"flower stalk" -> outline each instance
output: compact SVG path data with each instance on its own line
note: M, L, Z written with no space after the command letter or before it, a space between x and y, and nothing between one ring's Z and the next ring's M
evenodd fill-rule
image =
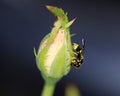
M40 96L53 96L53 95L55 88L56 84L48 82L45 82L44 87L42 93L42 95Z

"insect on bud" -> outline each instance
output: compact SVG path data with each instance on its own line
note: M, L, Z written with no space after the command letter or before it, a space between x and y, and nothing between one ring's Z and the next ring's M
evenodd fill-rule
M40 70L42 75L45 80L48 80L52 82L55 81L55 82L59 80L70 71L71 67L71 60L73 55L71 41L71 37L69 31L69 29L70 25L75 21L73 20L69 22L68 21L67 15L65 14L63 10L56 7L50 6L46 6L48 10L54 14L57 18L57 20L54 24L54 26L49 34L45 36L41 42L40 46L37 53L36 53L35 49L34 52L36 57L36 61L38 69Z

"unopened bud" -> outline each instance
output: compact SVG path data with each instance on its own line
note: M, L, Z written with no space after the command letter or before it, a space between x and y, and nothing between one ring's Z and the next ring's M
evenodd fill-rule
M54 24L54 26L49 34L45 36L41 42L40 46L37 53L34 54L36 54L36 61L38 69L40 70L42 75L45 80L56 81L60 80L60 79L70 71L71 67L71 62L73 54L72 49L71 41L71 37L69 31L69 29L70 25L75 21L73 20L69 22L68 21L67 16L62 9L60 9L56 7L50 6L46 6L48 10L54 14L57 18L57 20ZM35 52L35 50L33 51Z

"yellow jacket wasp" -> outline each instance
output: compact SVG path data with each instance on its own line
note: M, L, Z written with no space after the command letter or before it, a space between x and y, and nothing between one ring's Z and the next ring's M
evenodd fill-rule
M74 57L71 62L71 65L76 68L80 67L80 66L83 62L84 58L83 54L84 55L85 41L86 40L82 39L82 49L78 43L73 43L73 47L72 45L73 49L73 51Z

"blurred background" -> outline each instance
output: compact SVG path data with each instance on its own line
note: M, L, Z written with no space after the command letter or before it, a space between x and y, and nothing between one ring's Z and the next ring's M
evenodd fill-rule
M38 48L40 42L45 35L50 32L50 31L53 26L53 24L56 19L45 7L46 4L60 7L65 10L68 14L70 20L77 17L77 19L71 27L71 33L76 33L77 35L71 39L74 42L78 41L81 45L81 39L84 37L86 41L85 56L85 60L83 64L80 69L76 69L72 68L71 72L66 76L58 83L56 87L54 96L64 96L64 92L66 84L71 83L75 84L79 89L82 95L83 96L120 96L120 1L114 0L105 1L105 0L63 0L0 0L0 84L0 96L40 96L43 86L44 82L41 76L39 71L36 66L35 58L33 52L33 47Z

